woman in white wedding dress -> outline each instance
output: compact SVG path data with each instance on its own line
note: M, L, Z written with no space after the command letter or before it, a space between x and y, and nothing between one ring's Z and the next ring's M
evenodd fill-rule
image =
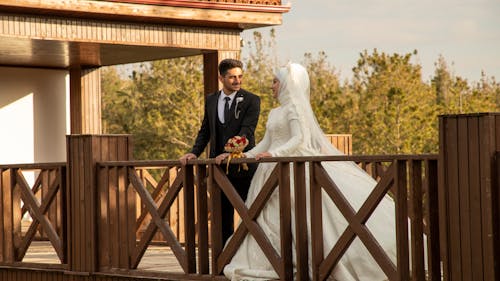
M289 63L286 67L278 69L273 80L273 96L279 100L280 106L271 110L266 126L265 136L255 148L245 153L245 157L253 157L259 159L264 157L338 155L342 154L327 141L316 120L309 101L309 77L305 68L298 64ZM224 267L224 275L231 280L261 280L278 279L278 276L253 237L248 233L230 263ZM358 210L376 184L372 178L354 163L345 161L341 162L322 162L325 169L355 210ZM329 280L347 281L362 280L376 281L388 279L359 239L356 238L331 273ZM396 244L394 202L389 196L385 196L366 224L379 243L395 264L396 261ZM348 224L331 199L323 192L323 219L324 251L326 257ZM280 237L279 198L276 190L256 220L279 254L280 248ZM247 207L251 206L273 169L276 163L260 163L252 180L246 202ZM306 197L308 217L310 212L309 199ZM306 178L307 188L306 194L309 195L309 180ZM308 232L310 244L310 225L308 221ZM221 155L217 161L221 161L226 155ZM293 262L295 267L295 248ZM309 263L311 277L311 262ZM309 253L312 245L309 244ZM295 236L293 242L295 246Z

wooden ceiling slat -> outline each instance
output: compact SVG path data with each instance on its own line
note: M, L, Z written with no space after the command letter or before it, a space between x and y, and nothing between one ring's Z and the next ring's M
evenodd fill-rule
M62 68L66 68L72 65L84 65L95 66L121 64L184 56L196 55L211 50L226 50L239 47L240 34L238 30L215 29L194 27L171 26L155 24L121 23L100 20L96 21L81 19L66 19L50 17L0 14L0 65L17 65Z
M250 5L247 0L238 0L237 4L221 3L225 0L211 1L181 0L129 0L134 2L157 1L157 5L143 4L120 3L109 1L70 0L2 0L0 4L0 66L16 66L62 68L68 68L73 65L100 66L131 63L202 54L208 51L240 51L240 33L243 29L281 24L282 13L288 11L289 7L273 5ZM258 4L263 2L259 0L251 0ZM274 3L281 0L265 0Z

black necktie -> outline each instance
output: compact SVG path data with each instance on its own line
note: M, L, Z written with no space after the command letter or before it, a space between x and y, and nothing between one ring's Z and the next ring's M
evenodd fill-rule
M229 106L230 97L225 97L224 100L225 98L224 115L224 123L227 123L229 119L230 115L230 104Z

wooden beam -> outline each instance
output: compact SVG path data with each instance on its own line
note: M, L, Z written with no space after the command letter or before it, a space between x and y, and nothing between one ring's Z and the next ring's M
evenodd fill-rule
M101 117L101 95L100 72L100 68L92 68L84 69L81 67L74 67L70 69L70 118L71 134L102 134Z
M256 5L231 5L227 3L208 3L200 7L201 1L191 1L180 6L181 1L164 5L153 5L122 3L106 1L71 0L62 1L58 0L5 0L0 3L0 11L30 13L58 16L67 16L83 18L135 21L153 23L172 23L214 27L223 26L243 29L261 27L282 24L282 13L286 12L291 8L288 6Z

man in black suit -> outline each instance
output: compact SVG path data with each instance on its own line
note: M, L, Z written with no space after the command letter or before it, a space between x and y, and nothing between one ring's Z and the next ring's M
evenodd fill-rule
M233 59L225 59L220 62L219 67L219 79L222 85L222 90L207 96L205 103L205 108L204 117L194 145L190 153L185 154L179 159L184 166L188 160L195 159L203 152L209 142L210 142L209 158L214 158L224 152L224 146L227 140L235 136L244 136L250 141L245 151L249 150L255 146L255 138L254 133L257 125L260 112L260 97L241 88L243 74L241 61ZM249 164L248 172L242 169L238 172L238 165L231 165L227 177L245 202L247 196L248 190L251 180L256 168L256 164ZM222 230L223 242L224 244L233 232L233 223L234 209L226 196L222 194L221 202L222 216Z

